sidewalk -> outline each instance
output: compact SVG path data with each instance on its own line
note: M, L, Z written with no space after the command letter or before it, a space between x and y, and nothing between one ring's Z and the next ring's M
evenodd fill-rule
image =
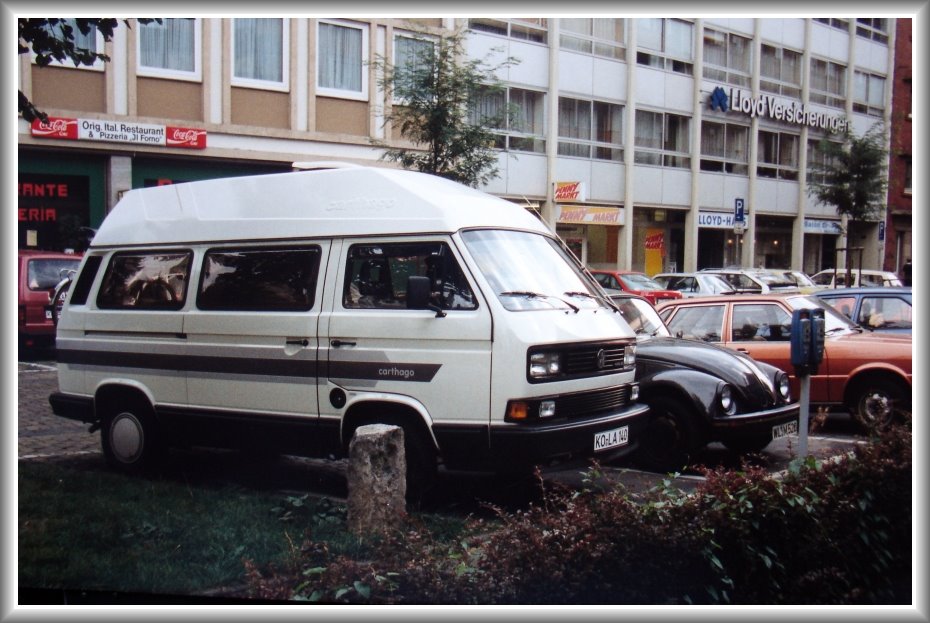
M99 433L91 434L87 432L89 425L55 416L48 401L48 396L57 389L57 370L42 364L20 362L19 366L18 381L18 455L20 460L41 459L64 456L72 456L84 454L100 454Z

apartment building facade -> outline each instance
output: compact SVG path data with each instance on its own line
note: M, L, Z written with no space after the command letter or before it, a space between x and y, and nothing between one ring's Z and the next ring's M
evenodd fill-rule
M73 247L76 228L96 226L127 189L206 178L288 171L294 161L345 161L386 167L372 141L400 141L383 122L393 104L382 90L375 59L403 64L414 49L455 28L468 27L468 57L519 61L505 70L506 96L482 104L492 108L507 102L520 112L515 121L496 131L500 175L483 189L536 211L590 266L630 268L650 273L734 264L819 270L843 261L843 248L862 247L863 267L880 267L888 253L886 215L874 223L845 223L832 207L816 203L808 193L809 161L822 157L816 146L822 138L837 138L845 127L860 135L877 122L892 122L892 83L900 19L778 18L450 18L396 19L235 18L179 18L118 28L111 43L91 35L85 43L109 54L110 62L92 68L37 67L26 54L20 57L19 88L50 116L50 124L20 122L18 155L20 247Z

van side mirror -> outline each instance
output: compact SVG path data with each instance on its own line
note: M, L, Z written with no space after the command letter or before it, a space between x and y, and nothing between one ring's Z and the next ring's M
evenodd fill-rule
M431 302L430 298L431 292L431 280L425 276L412 275L408 277L406 291L406 305L408 309L419 309L423 310L428 309L436 312L436 317L445 317L446 313L437 305Z

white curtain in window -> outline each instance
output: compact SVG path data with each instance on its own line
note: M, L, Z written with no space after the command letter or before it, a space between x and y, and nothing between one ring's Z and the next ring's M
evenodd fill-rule
M689 134L690 122L689 118L678 115L666 114L667 125L665 141L665 150L675 152L689 152L690 138Z
M593 33L596 38L621 43L624 41L624 20L621 18L595 18L593 21Z
M728 63L730 68L741 72L748 73L751 71L751 49L750 40L744 37L731 34L729 37L729 48Z
M504 111L506 96L504 92L494 92L484 91L478 95L470 114L470 122L475 125L484 125L490 122L497 121Z
M614 104L610 104L594 102L594 115L595 139L600 142L609 143L618 145L622 144L622 106Z
M725 157L725 125L723 124L704 121L701 128L701 154L706 156L721 157Z
M877 76L871 76L869 82L868 93L868 104L873 107L884 108L884 99L885 79Z
M634 142L636 146L654 149L661 149L663 144L662 137L662 114L649 111L637 110L635 114L635 125Z
M587 101L577 100L569 98L559 98L559 136L565 138L575 138L587 140L591 139L591 103Z
M283 83L283 19L257 18L255 19L234 19L235 46L234 77Z
M800 85L801 79L801 54L797 52L789 50L782 50L781 72L780 77L782 81L795 85Z
M693 24L676 20L668 20L666 28L666 53L676 58L683 59L693 59Z
M663 19L659 18L641 18L636 20L637 32L637 45L641 48L645 48L661 52L663 49L662 38L663 28Z
M726 129L726 156L728 159L744 163L748 163L749 128L745 126L727 124Z
M761 57L760 72L762 76L774 79L780 79L780 73L779 60L776 48L763 44L761 47Z
M771 164L776 164L777 160L778 146L778 134L772 132L760 131L758 135L758 159L760 163Z
M539 93L518 89L512 89L510 93L510 102L516 109L513 130L524 133L541 135L543 111L542 97Z
M799 136L783 133L779 135L779 149L778 164L787 167L797 167L798 159Z
M589 18L561 18L559 22L561 29L570 32L585 35L592 35L592 20Z
M434 48L433 42L426 40L403 36L397 36L395 39L395 52L394 67L411 72L417 72L427 64L431 59Z
M162 69L191 72L195 71L195 20L190 18L163 18L161 23L151 22L140 26L140 45L141 57L140 61L142 66Z
M362 92L362 33L360 29L341 26L333 24L321 23L319 31L319 56L318 60L319 76L319 83L320 87L351 91Z
M710 29L704 29L704 59L705 63L717 66L724 67L727 65L726 58L726 35Z

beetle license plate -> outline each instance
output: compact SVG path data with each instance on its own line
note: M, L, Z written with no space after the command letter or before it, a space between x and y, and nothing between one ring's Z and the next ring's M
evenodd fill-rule
M788 436L789 435L794 435L798 433L798 420L793 420L782 424L773 426L772 431L772 438L773 440Z
M619 428L601 432L594 435L594 450L595 452L625 445L629 442L629 426L624 426Z

